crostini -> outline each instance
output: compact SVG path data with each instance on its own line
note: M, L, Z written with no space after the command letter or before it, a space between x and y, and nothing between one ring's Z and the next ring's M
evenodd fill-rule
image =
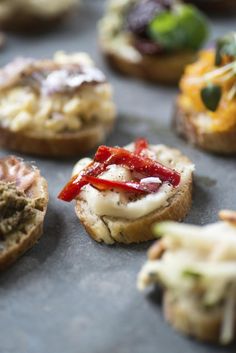
M137 141L123 148L115 147L100 146L97 151L93 160L88 158L80 160L75 166L72 179L60 193L59 200L70 201L75 199L76 203L75 212L86 229L89 235L97 241L111 244L115 242L126 243L136 243L152 239L153 235L150 231L152 224L159 220L182 220L186 215L191 207L192 195L192 176L194 167L191 161L179 151L162 145L149 145L145 139L138 139Z
M59 51L53 59L37 60L29 58L19 58L4 67L0 71L0 146L19 152L42 156L53 157L78 156L78 154L87 151L101 143L113 127L115 116L115 108L112 98L112 90L103 73L95 67L87 54L81 53L67 55Z
M236 66L236 31L217 40L215 48L201 51L198 60L193 64L188 66L180 82L180 93L177 99L176 111L174 119L174 124L178 133L184 137L190 142L210 152L226 154L236 154L236 78L235 74Z
M142 269L138 277L138 288L142 290L151 285L159 284L164 290L164 314L166 319L177 331L194 337L200 340L223 344L227 344L235 340L236 330L236 212L224 210L219 213L221 221L214 224L203 226L185 225L173 222L163 222L156 225L154 229L156 236L161 237L150 249L148 253L149 260Z
M45 29L45 27L53 24L57 21L62 19L65 15L75 8L79 1L77 0L49 0L51 1L43 0L38 1L30 0L12 0L8 1L0 1L0 28L8 29L13 30L24 30L29 29L34 30Z
M19 257L36 243L37 240L42 236L43 224L48 202L48 193L46 180L40 175L40 171L35 167L13 156L0 159L0 248L0 271L6 268L11 264Z
M183 72L185 66L194 61L197 51L203 44L208 34L208 28L207 21L203 14L193 6L172 0L111 0L104 18L100 21L99 28L100 43L102 51L110 64L119 71L125 74L145 79L150 81L171 84L177 83Z

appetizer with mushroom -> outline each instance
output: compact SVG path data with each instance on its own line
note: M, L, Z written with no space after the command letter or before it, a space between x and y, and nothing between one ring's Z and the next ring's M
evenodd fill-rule
M35 167L13 156L0 159L0 248L0 270L4 269L14 262L19 257L36 243L42 234L43 224L48 202L47 181L40 175L40 171Z
M101 48L105 56L113 67L125 74L142 78L152 81L170 84L176 83L180 78L185 66L194 61L197 50L202 46L208 34L208 27L206 19L203 14L192 5L183 4L179 1L173 0L110 0L107 12L105 16L101 21L99 27Z
M210 152L229 154L236 154L236 54L236 31L218 39L215 48L204 50L200 52L198 60L194 64L187 66L180 83L180 93L177 100L175 119L175 124L177 131L189 141L194 144Z
M78 217L91 237L97 241L111 244L115 242L126 243L135 243L145 241L153 238L150 229L153 223L159 220L182 220L186 215L191 207L192 193L192 176L194 167L191 161L179 151L163 145L149 145L145 139L138 139L137 141L123 148L115 147L100 146L95 155L94 159L86 158L79 161L76 165L73 172L74 175L71 180L60 193L59 199L66 201L71 201L75 198L76 204L75 210Z
M185 225L173 222L163 222L156 225L154 229L157 236L162 238L150 248L148 255L149 259L140 272L138 279L138 287L142 290L151 285L159 284L164 290L164 314L166 319L176 330L201 340L223 344L227 344L235 340L236 330L236 212L226 210L219 213L221 221L204 226Z
M62 18L74 8L78 4L79 0L37 0L39 1L31 0L0 0L0 27L3 28L17 30L26 29L37 30L40 28L45 28L45 25L49 25L54 23Z
M44 156L52 156L56 157L71 156L87 151L102 142L113 127L115 116L115 108L112 98L112 90L103 73L95 67L87 54L81 53L67 55L59 52L51 59L37 60L29 58L18 58L0 70L0 146L20 152Z

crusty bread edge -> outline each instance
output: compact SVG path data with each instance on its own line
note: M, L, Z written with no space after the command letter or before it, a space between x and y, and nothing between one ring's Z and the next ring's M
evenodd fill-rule
M22 235L19 242L14 244L10 248L3 252L3 254L0 253L0 271L4 270L17 260L17 259L33 246L41 236L43 232L43 224L47 208L49 196L48 195L48 189L47 182L41 175L36 182L37 183L36 188L40 189L40 192L38 196L44 199L43 210L38 212L34 221L34 226L30 226L27 234L22 233ZM40 184L40 188L39 188L39 184Z
M29 132L15 132L6 128L0 127L0 146L10 150L37 156L58 158L69 157L75 157L82 153L87 152L98 145L103 142L107 135L113 128L114 121L112 122L98 122L87 126L77 132L71 133L51 134L50 136Z
M220 343L220 336L222 323L222 319L223 315L222 308L215 309L215 311L210 313L202 311L195 307L191 302L191 298L189 298L190 302L189 305L186 305L186 298L182 301L175 298L174 294L170 291L166 290L164 294L163 303L164 316L167 321L175 330L184 334L192 337L201 341L212 343Z
M160 83L170 85L177 84L184 71L185 66L193 62L196 57L196 53L191 51L186 51L164 55L154 56L143 55L141 60L137 62L127 59L120 55L119 56L119 52L111 51L102 47L101 44L102 51L105 58L112 68L121 73L125 75L131 76L139 78L155 83Z
M168 205L158 209L147 215L134 220L130 220L105 216L100 218L108 231L111 239L115 242L123 243L127 244L144 242L155 238L151 228L154 223L165 220L182 221L186 216L191 208L192 200L192 192L193 176L191 176L190 180L179 188L178 192L173 195L168 201ZM89 218L84 206L85 201L78 198L76 201L75 211L80 221L83 225L90 236L95 240L99 242L102 241L96 230L96 225L94 226L89 223ZM185 159L186 162L191 163L187 157L183 156L180 158Z
M198 146L203 149L210 152L221 154L236 154L236 131L216 132L205 132L201 129L198 128L195 122L197 113L192 111L186 111L182 108L177 99L173 121L173 125L179 135L183 137L192 144Z

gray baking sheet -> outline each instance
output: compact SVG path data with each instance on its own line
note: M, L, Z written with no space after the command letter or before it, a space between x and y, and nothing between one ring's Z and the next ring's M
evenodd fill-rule
M44 229L44 235L38 244L7 271L0 275L0 353L7 353L217 353L236 352L236 346L222 348L203 344L177 334L164 321L160 304L160 293L152 293L145 295L136 291L136 276L146 258L146 251L150 243L127 246L118 245L112 246L97 244L88 237L79 223L73 211L73 205L60 202L56 199L58 192L68 179L75 160L65 160L59 161L23 156L28 160L34 160L49 183L50 201ZM218 210L224 208L236 209L235 181L236 177L236 158L226 158L206 154L189 146L182 140L178 138L170 128L171 117L176 89L151 85L116 75L105 65L98 50L95 23L102 16L104 2L96 0L85 0L79 13L74 15L63 24L55 28L50 32L35 36L9 35L7 49L0 54L1 64L5 64L16 55L47 57L57 50L78 51L86 51L90 53L98 65L103 69L114 86L115 96L119 114L115 132L108 138L108 144L124 145L140 135L149 138L152 143L163 143L180 149L196 163L196 169L193 206L186 221L198 224L205 224L216 220ZM213 18L213 38L234 28L236 17L228 18ZM8 152L1 151L0 156L4 156Z

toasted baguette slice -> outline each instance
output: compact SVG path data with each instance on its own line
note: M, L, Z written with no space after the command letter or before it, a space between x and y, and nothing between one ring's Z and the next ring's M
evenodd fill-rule
M222 210L219 214L221 221L216 223L204 226L184 225L172 222L165 222L157 224L154 229L156 236L161 237L148 251L148 260L139 273L137 285L141 291L149 286L158 284L164 291L164 314L167 321L178 331L202 341L218 343L224 345L229 344L236 339L236 286L235 281L236 265L235 261L236 251L236 211Z
M21 160L15 157L12 156L0 159L0 181L6 183L12 183L16 186L17 190L24 192L27 197L33 200L40 199L40 206L35 211L35 216L27 221L24 226L24 229L20 223L20 229L7 234L4 238L0 240L1 247L0 256L0 270L3 270L14 262L23 254L34 245L41 236L43 231L43 224L48 202L48 195L47 182L40 174L38 169L30 165L25 163Z
M113 128L113 122L106 123L96 122L87 126L76 132L45 135L30 132L12 131L6 128L0 127L0 146L13 151L46 157L53 157L58 158L78 156L78 154L84 153L100 144L106 137Z
M126 244L143 242L155 238L151 230L153 224L158 221L165 220L173 220L180 221L184 219L190 209L192 200L192 170L191 168L190 176L186 182L179 185L175 193L170 198L166 200L165 204L152 212L139 218L134 219L106 216L105 215L101 217L93 213L89 206L87 199L79 196L76 200L76 205L75 210L78 217L88 233L93 239L99 242L103 242L110 244L117 242ZM175 162L181 162L185 166L192 168L192 162L177 150L162 147L164 152L173 153Z
M191 299L186 300L186 298L182 301L174 297L173 293L166 291L164 295L164 315L166 319L177 331L182 333L193 337L201 341L209 342L214 343L221 343L220 338L222 327L222 318L224 314L223 310L224 309L220 306L209 311L211 312L201 310ZM234 324L235 330L236 335L236 326ZM236 314L235 316L235 323L236 325Z
M83 53L66 54L59 52L51 59L39 60L28 58L18 58L1 69L0 74L0 146L19 152L34 155L50 157L57 157L76 156L95 147L103 141L112 128L115 120L115 106L112 100L112 90L103 73L95 67L87 54Z
M183 137L191 143L200 147L201 148L210 152L224 154L236 154L236 130L230 131L217 132L205 131L202 125L198 124L198 118L202 118L202 114L197 113L193 111L186 111L181 107L177 101L174 117L174 126L179 135ZM206 118L207 121L207 115Z
M139 78L156 83L160 83L172 85L178 83L178 82L184 71L186 65L193 62L196 58L196 53L191 51L184 51L170 54L150 56L146 55L142 55L141 60L137 61L133 61L119 54L119 52L114 52L103 49L103 53L105 57L111 66L118 71L123 74Z

